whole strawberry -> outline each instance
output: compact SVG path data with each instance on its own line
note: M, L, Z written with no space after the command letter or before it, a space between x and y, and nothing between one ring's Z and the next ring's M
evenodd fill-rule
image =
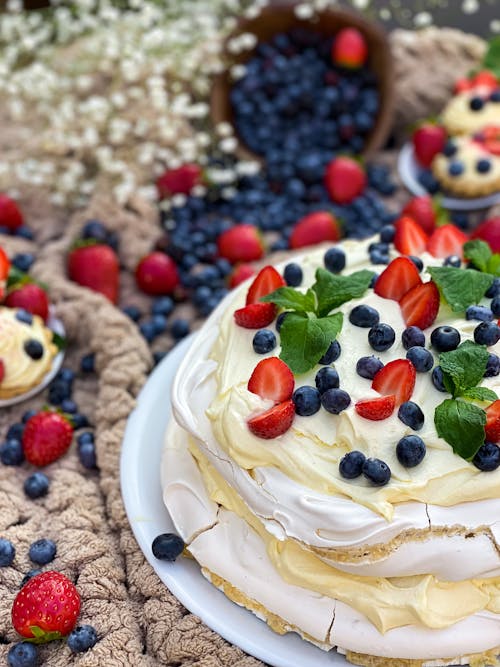
M500 217L495 217L484 221L475 228L471 235L471 239L480 239L488 243L494 253L500 253Z
M17 632L24 637L34 639L40 643L51 641L69 634L76 624L81 605L80 596L74 584L63 574L55 571L47 571L34 576L19 591L14 601L12 609L12 623Z
M228 284L231 289L235 287L249 278L255 275L256 271L254 267L250 264L246 263L242 263L235 266L235 267L229 276Z
M218 252L221 257L226 258L230 263L245 262L250 262L260 259L263 255L265 250L262 238L260 232L256 226L249 224L239 224L223 232L219 237L217 241Z
M416 196L409 200L403 209L402 214L409 216L418 223L427 234L431 235L437 224L443 224L448 221L448 217L445 211L437 203L432 197L426 195L422 196Z
M5 194L0 193L0 226L5 227L10 231L13 232L23 225L24 222L22 214L16 202Z
M339 224L334 215L327 211L318 211L309 214L300 219L293 227L289 240L290 248L294 249L306 246L313 245L326 241L338 241L341 237L341 229Z
M446 130L441 126L434 123L426 122L418 127L414 132L412 138L414 150L416 158L421 165L425 167L429 167L437 153L443 150L447 137Z
M113 249L107 245L98 243L89 243L84 242L80 245L76 245L70 252L67 259L69 277L75 282L102 294L115 304L117 303L119 287L119 264L117 256Z
M366 41L362 33L357 28L343 28L336 36L332 48L332 60L337 65L351 69L357 69L363 66L367 59L368 53L368 49Z
M158 192L160 198L166 198L176 194L182 194L189 195L194 186L202 183L202 170L200 166L196 164L191 163L183 165L178 168L165 171L157 180L156 184Z
M22 438L22 442L25 459L32 464L38 466L45 466L60 458L67 451L71 444L73 435L73 428L69 421L64 416L57 412L43 411L32 416L26 423Z
M47 294L43 288L34 283L27 283L9 291L5 300L5 305L12 308L21 308L35 315L40 316L46 323L49 313L49 302Z
M171 257L160 251L155 251L142 258L138 264L135 271L135 276L137 285L144 293L152 295L168 295L172 293L179 284L179 276L176 264Z
M366 186L366 176L363 168L359 162L351 158L342 156L334 159L327 165L325 173L325 185L332 201L340 204L349 203L363 192Z

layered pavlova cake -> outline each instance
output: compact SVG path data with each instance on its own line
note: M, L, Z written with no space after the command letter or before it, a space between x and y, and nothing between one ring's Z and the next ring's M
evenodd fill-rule
M161 474L165 503L189 553L200 563L204 575L231 599L253 611L279 633L294 631L325 650L335 647L356 665L390 665L494 664L500 649L500 362L500 301L499 256L492 255L487 245L479 241L464 243L455 227L428 241L403 223L366 242L350 241L310 252L293 261L265 269L228 296L202 327L176 376L172 395L174 414L166 434ZM371 264L378 243L391 244L388 266Z

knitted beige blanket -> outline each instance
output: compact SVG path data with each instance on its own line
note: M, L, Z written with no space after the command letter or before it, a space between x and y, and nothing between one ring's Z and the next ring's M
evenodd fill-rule
M76 214L68 221L52 209L42 194L23 192L21 203L42 247L35 248L28 240L1 237L0 242L10 251L37 250L37 259L33 273L48 284L58 315L64 322L70 343L65 363L77 370L81 355L95 351L97 373L88 377L78 376L74 399L95 425L99 470L91 473L80 465L75 449L45 470L52 481L48 496L32 501L23 494L22 484L30 472L28 466L14 467L0 466L0 536L9 538L16 546L14 566L0 569L0 664L5 664L9 644L19 640L10 622L11 606L24 574L33 567L28 558L28 546L39 537L51 537L58 545L53 568L67 574L76 584L83 600L80 623L91 623L97 630L100 639L92 650L74 656L62 641L41 647L44 664L54 667L74 665L81 667L166 665L172 667L248 667L263 664L222 639L181 606L152 570L134 539L122 503L119 478L120 446L127 418L151 367L151 353L134 324L103 298L68 281L65 274L65 252L86 218L98 217L120 233L122 304L146 302L147 298L136 293L131 270L140 256L148 252L160 233L156 211L139 199L122 209L109 202L105 194L96 194L88 209ZM450 91L455 78L467 72L481 58L485 45L477 38L448 30L430 29L421 33L396 31L391 38L396 65L397 114L396 127L399 132L418 119L438 112ZM26 409L40 406L42 399L38 398L0 412L0 438ZM178 314L195 319L188 306L182 305ZM163 348L173 344L166 334L157 344Z

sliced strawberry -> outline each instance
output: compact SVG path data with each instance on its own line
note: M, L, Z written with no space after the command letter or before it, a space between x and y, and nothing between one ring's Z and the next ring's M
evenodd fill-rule
M260 303L250 304L235 311L234 316L236 323L240 326L250 329L259 329L267 326L275 319L277 310L275 305L271 303L264 303Z
M396 399L394 395L389 395L373 399L370 399L359 401L355 404L355 411L363 418L375 421L383 420L389 417L394 411L396 403Z
M419 255L425 250L428 238L427 234L415 220L409 216L404 215L396 221L395 228L394 244L396 248L401 254L408 255Z
M8 276L10 267L10 261L7 255L4 250L0 246L0 281L6 280Z
M406 293L399 302L403 317L407 326L417 326L422 329L429 327L437 317L440 301L439 291L433 280L419 285L417 285Z
M472 83L470 79L465 77L463 77L458 79L455 83L454 90L455 93L460 93L471 89L472 87Z
M485 69L480 71L473 77L472 82L473 87L480 87L484 88L487 92L495 90L499 85L499 80L495 74L490 70Z
M485 150L494 155L500 156L500 124L498 125L490 125L485 127L479 132L474 135L474 142L482 146Z
M261 297L266 296L278 288L286 286L286 282L283 278L273 266L268 265L261 269L252 283L247 293L246 304L252 304L260 302Z
M456 255L463 258L463 244L469 239L468 235L459 229L454 225L450 223L436 228L428 240L427 245L428 252L437 258L445 258L451 255Z
M403 295L415 286L422 283L418 270L413 262L407 257L398 257L390 262L386 269L380 275L375 284L374 289L375 293L384 298L399 301Z
M238 285L246 280L252 276L254 276L256 272L252 264L245 263L237 264L229 276L228 282L229 288L234 288Z
M448 221L449 217L445 210L439 205L438 201L428 195L412 197L407 203L402 211L403 215L408 215L414 219L428 235L432 233L437 225L445 224Z
M500 400L496 400L489 406L485 410L487 419L485 429L486 441L497 443L500 442Z
M291 398L294 388L295 383L293 374L287 364L277 357L270 357L260 361L255 368L248 382L247 388L251 392L258 395L263 398L272 400L276 403L280 403Z
M291 399L278 404L261 414L248 420L247 424L251 432L258 437L265 439L273 439L285 433L290 427L293 421L295 414L295 405Z
M409 400L413 392L416 378L416 370L412 363L406 359L396 359L388 363L376 373L372 382L372 388L384 396L394 395L396 404L397 405Z

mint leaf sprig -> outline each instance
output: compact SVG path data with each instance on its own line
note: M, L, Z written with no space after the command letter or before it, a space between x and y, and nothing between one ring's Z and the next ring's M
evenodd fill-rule
M261 298L262 302L271 302L289 313L284 320L280 331L281 343L280 357L296 375L306 372L315 366L342 329L343 321L342 313L330 314L333 310L349 300L363 296L370 284L374 274L367 270L358 271L346 276L331 273L324 269L318 268L315 275L315 283L305 293L290 287L282 287Z
M454 312L463 312L471 305L476 304L482 299L485 293L491 285L494 279L494 275L477 271L444 266L439 267L428 267L427 271L431 276L438 288L442 297L448 304Z
M489 245L482 240L476 239L477 240L468 241L463 245L464 257L467 259L473 264L475 268L481 272L490 274L496 277L500 276L500 253L493 253Z
M436 407L434 418L437 433L451 445L455 453L467 460L471 460L484 442L485 434L486 414L484 410L470 401L492 402L498 398L495 392L488 388L476 386L484 376L489 354L485 346L479 345L470 341L465 341L455 350L439 354L439 363L443 373L443 383L445 387L452 395L453 399L446 399Z

